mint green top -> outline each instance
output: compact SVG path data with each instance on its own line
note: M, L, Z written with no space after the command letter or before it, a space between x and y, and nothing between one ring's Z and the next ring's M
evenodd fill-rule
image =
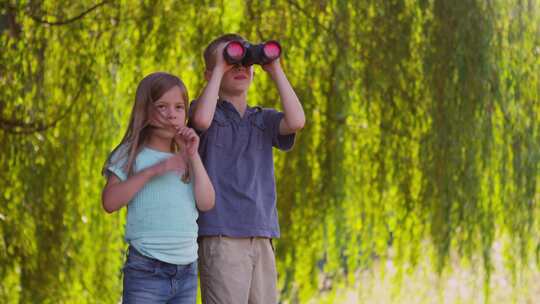
M169 172L163 175L154 177L145 184L127 205L127 218L125 236L126 241L144 255L169 263L180 265L188 264L197 260L197 251L198 247L196 242L198 231L197 221L198 215L193 192L192 183L185 184L181 179L181 173L175 172ZM135 159L134 174L172 156L172 153L163 152L144 147ZM107 166L107 171L114 173L122 182L128 178L123 168L127 158L121 159L114 156L119 154L115 153Z

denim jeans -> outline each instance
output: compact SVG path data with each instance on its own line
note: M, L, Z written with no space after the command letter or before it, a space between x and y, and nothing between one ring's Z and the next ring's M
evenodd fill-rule
M180 304L195 304L197 295L197 261L187 265L177 265L164 262L144 256L140 253L130 246L127 259L124 266L123 292L122 303L129 304L144 304L157 303Z

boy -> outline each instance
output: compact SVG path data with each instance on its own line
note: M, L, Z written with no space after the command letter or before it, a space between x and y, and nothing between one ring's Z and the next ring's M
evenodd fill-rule
M305 119L303 109L280 65L279 59L267 64L262 67L270 76L278 89L284 113L271 109L247 106L247 92L253 78L253 66L228 65L223 57L223 50L227 43L234 40L246 41L236 34L226 34L210 42L204 53L206 68L205 77L208 82L201 95L192 105L190 124L201 134L200 154L217 193L215 208L210 211L201 213L199 220L199 260L203 303L277 303L275 258L271 240L280 236L276 205L276 196L272 147L289 151L293 146L296 132L304 127Z

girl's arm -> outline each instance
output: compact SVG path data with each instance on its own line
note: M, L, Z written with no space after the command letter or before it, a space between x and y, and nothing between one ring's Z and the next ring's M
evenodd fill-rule
M183 127L178 130L176 139L185 149L185 154L187 155L193 186L193 192L195 199L197 208L201 211L207 211L213 208L215 203L215 194L214 189L198 153L199 138L193 129Z
M138 172L128 178L124 181L121 181L116 175L112 174L110 175L102 192L102 206L109 214L120 209L127 204L146 183L154 177L161 175L169 171L186 169L182 159L182 155L178 154L168 159L148 168Z

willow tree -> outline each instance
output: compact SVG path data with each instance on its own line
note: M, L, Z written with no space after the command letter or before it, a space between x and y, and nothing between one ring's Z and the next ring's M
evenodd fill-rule
M104 180L99 174L105 158L125 129L137 82L145 74L154 70L167 70L182 76L190 83L199 76L201 60L194 60L204 42L199 40L203 25L211 25L216 31L220 28L212 12L194 22L199 7L182 3L165 3L157 6L151 1L138 3L107 1L96 4L89 1L66 4L62 2L11 1L2 5L2 37L0 115L1 133L2 202L0 207L2 236L0 250L2 286L0 293L3 302L55 302L59 300L70 302L116 302L120 294L121 267L125 248L123 241L123 214L106 217L100 206L100 193ZM217 33L207 29L210 36Z
M383 1L206 1L195 4L187 1L79 1L67 4L60 1L12 1L3 2L0 13L0 152L0 232L1 302L116 302L120 296L121 269L126 245L122 242L124 214L106 215L100 208L101 165L124 131L138 80L151 71L164 70L177 74L187 82L191 98L196 96L204 86L202 52L209 40L224 32L237 32L252 41L278 39L284 48L282 63L304 106L308 122L291 153L277 153L278 204L282 234L277 250L281 298L302 303L330 283L353 284L357 271L371 267L373 260L391 258L402 264L414 264L425 255L424 241L429 241L439 272L448 267L448 257L453 252L466 259L481 255L488 284L494 240L510 237L506 245L511 268L516 274L539 251L537 194L539 153L540 33L539 3L532 1ZM249 93L249 103L279 107L279 95L264 72L256 67L255 83Z
M490 281L492 247L495 240L509 235L511 241L505 244L510 268L516 273L540 247L534 232L537 227L538 142L539 126L536 119L539 113L540 37L538 3L515 1L419 1L328 1L315 3L298 1L268 2L253 1L246 5L249 17L244 22L258 40L283 35L288 49L285 60L307 110L308 127L301 135L295 151L281 158L280 193L281 222L287 228L278 247L284 295L304 301L321 287L319 272L323 272L326 280L337 281L344 273L352 284L358 268L369 267L374 257L389 258L389 248L393 251L392 259L414 265L422 255L422 241L431 240L436 268L441 271L448 266L448 256L454 251L465 260L480 255L484 263L486 288ZM275 93L268 88L269 93L261 95L260 100L276 100Z

